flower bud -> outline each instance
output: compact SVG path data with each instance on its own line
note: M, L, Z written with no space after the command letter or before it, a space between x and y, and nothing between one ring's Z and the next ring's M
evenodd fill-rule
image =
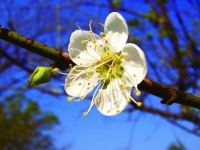
M34 71L30 77L29 80L29 84L30 82L31 86L35 86L43 83L49 82L51 78L52 72L52 67L48 67L38 66Z

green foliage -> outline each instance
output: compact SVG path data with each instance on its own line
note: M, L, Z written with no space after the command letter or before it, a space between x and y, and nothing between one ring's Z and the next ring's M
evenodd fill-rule
M122 0L112 0L112 6L115 8L119 7L122 3Z
M163 28L161 28L160 31L161 36L164 38L166 38L170 36L170 31L167 30Z
M186 150L186 149L183 144L179 141L178 140L178 144L171 144L168 149L169 150Z
M161 17L156 13L152 11L153 12L149 12L145 14L145 19L148 19L154 26L158 26L160 24L164 23L164 19Z
M140 24L139 20L137 19L132 19L128 21L128 25L131 27L135 26L139 26Z
M151 12L145 14L145 18L151 21L154 26L158 25L159 24L159 20L157 15L155 13Z
M141 41L142 40L138 37L131 37L133 36L129 37L129 41L132 43L140 43Z
M0 102L0 133L1 131L0 138L0 145L1 149L6 150L27 150L31 149L40 150L48 149L49 150L53 150L55 149L51 140L50 136L43 134L42 132L48 129L51 129L54 125L58 123L58 118L54 115L51 113L42 113L37 103L31 100L26 99L23 95L18 94L14 94L16 95L9 96Z
M147 38L148 40L152 40L153 37L152 32L149 31L147 34Z

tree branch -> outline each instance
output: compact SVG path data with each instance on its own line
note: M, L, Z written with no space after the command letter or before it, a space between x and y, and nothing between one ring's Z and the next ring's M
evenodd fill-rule
M56 67L57 67L62 70L67 70L65 69L69 68L69 64L74 64L71 60L68 54L57 49L50 47L46 45L33 40L33 39L28 38L11 30L4 28L0 26L0 38L6 41L21 47L25 49L38 54L55 62Z
M57 67L62 70L69 68L69 64L75 65L74 64L67 53L61 51L43 44L26 37L19 34L6 28L0 27L0 38L11 43L21 47L25 49L38 54L55 62L56 67ZM149 79L144 79L138 86L139 89L146 92L159 97L163 99L161 102L163 104L172 105L170 104L176 103L185 105L200 109L200 96L194 95L190 93L186 93L161 84L153 81Z
M190 93L180 91L167 86L161 84L153 81L149 79L144 79L138 86L139 89L146 92L161 98L164 99L160 102L163 104L172 105L170 104L176 103L185 105L196 108L200 109L200 96L195 95Z

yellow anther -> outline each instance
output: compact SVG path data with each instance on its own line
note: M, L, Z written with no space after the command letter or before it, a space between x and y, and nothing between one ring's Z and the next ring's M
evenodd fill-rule
M120 85L122 90L126 90L126 86L125 86L121 84L122 85Z
M127 103L130 103L131 101L131 99L129 97L127 100Z
M81 85L81 83L78 84Z
M71 77L67 76L66 75L66 79L69 79Z
M72 71L75 72L76 72L76 68L73 68Z
M92 73L88 72L86 74L87 77L91 76L91 74Z
M133 74L134 77L136 77L136 74Z
M100 32L100 36L103 37L105 37L105 33L104 32Z
M118 109L115 111L118 113L120 113L120 110Z
M87 117L88 113L89 112L84 112L83 116L84 114L84 117Z
M79 97L80 102L83 98L84 97Z
M80 58L80 56L77 57Z
M90 85L90 83L87 84Z
M58 72L58 68L55 68L51 71L55 72Z
M90 32L91 35L93 33L91 29Z
M90 20L90 24L91 23L94 21Z
M69 67L72 68L72 64L69 64Z
M73 101L73 97L69 97L67 98L68 102L72 102Z
M137 102L137 106L140 107L142 106L142 102Z
M135 92L136 96L140 96L141 94L142 93L138 90L135 90Z
M83 45L85 45L87 42L87 40L82 40L81 43Z

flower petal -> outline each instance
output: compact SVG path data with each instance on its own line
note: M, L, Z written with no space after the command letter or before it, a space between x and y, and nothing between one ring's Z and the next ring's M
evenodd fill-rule
M106 89L103 89L99 90L99 92L95 97L94 101L97 108L101 113L107 116L111 116L116 115L120 112L126 107L128 103L127 102L128 96L130 96L131 90L131 88L127 88L127 89L123 91L120 86L120 81L121 80L117 79L110 82Z
M119 13L115 12L111 13L110 13L106 19L105 24L105 31L103 32L107 33L106 36L106 37L115 51L118 52L122 50L128 38L128 29L127 24L125 20ZM108 34L107 32L108 30Z
M68 49L70 57L74 63L79 64L77 65L84 64L89 64L94 63L100 60L100 56L95 50L95 44L93 42L89 42L85 44L81 44L82 41L86 40L90 40L91 36L91 35L89 31L85 31L77 30L73 32L70 38L70 43L68 47ZM93 33L92 35L96 40L100 40L101 38L97 35ZM86 50L86 47L90 47L89 46L93 48L87 48L87 52Z
M93 90L93 89L97 84L98 80L97 76L99 76L94 73L96 72L90 72L90 76L87 76L87 70L91 70L90 68L86 67L74 66L76 67L72 68L70 72L65 81L65 89L68 95L75 97L79 97L81 98L86 96L89 92Z
M143 52L138 46L134 44L129 43L127 44L126 44L122 52L122 54L124 57L123 64L123 68L124 66L125 71L124 75L127 76L127 79L134 78L136 79L138 85L145 77L147 72L147 67L146 60L145 56ZM132 76L136 75L135 76L135 77Z

